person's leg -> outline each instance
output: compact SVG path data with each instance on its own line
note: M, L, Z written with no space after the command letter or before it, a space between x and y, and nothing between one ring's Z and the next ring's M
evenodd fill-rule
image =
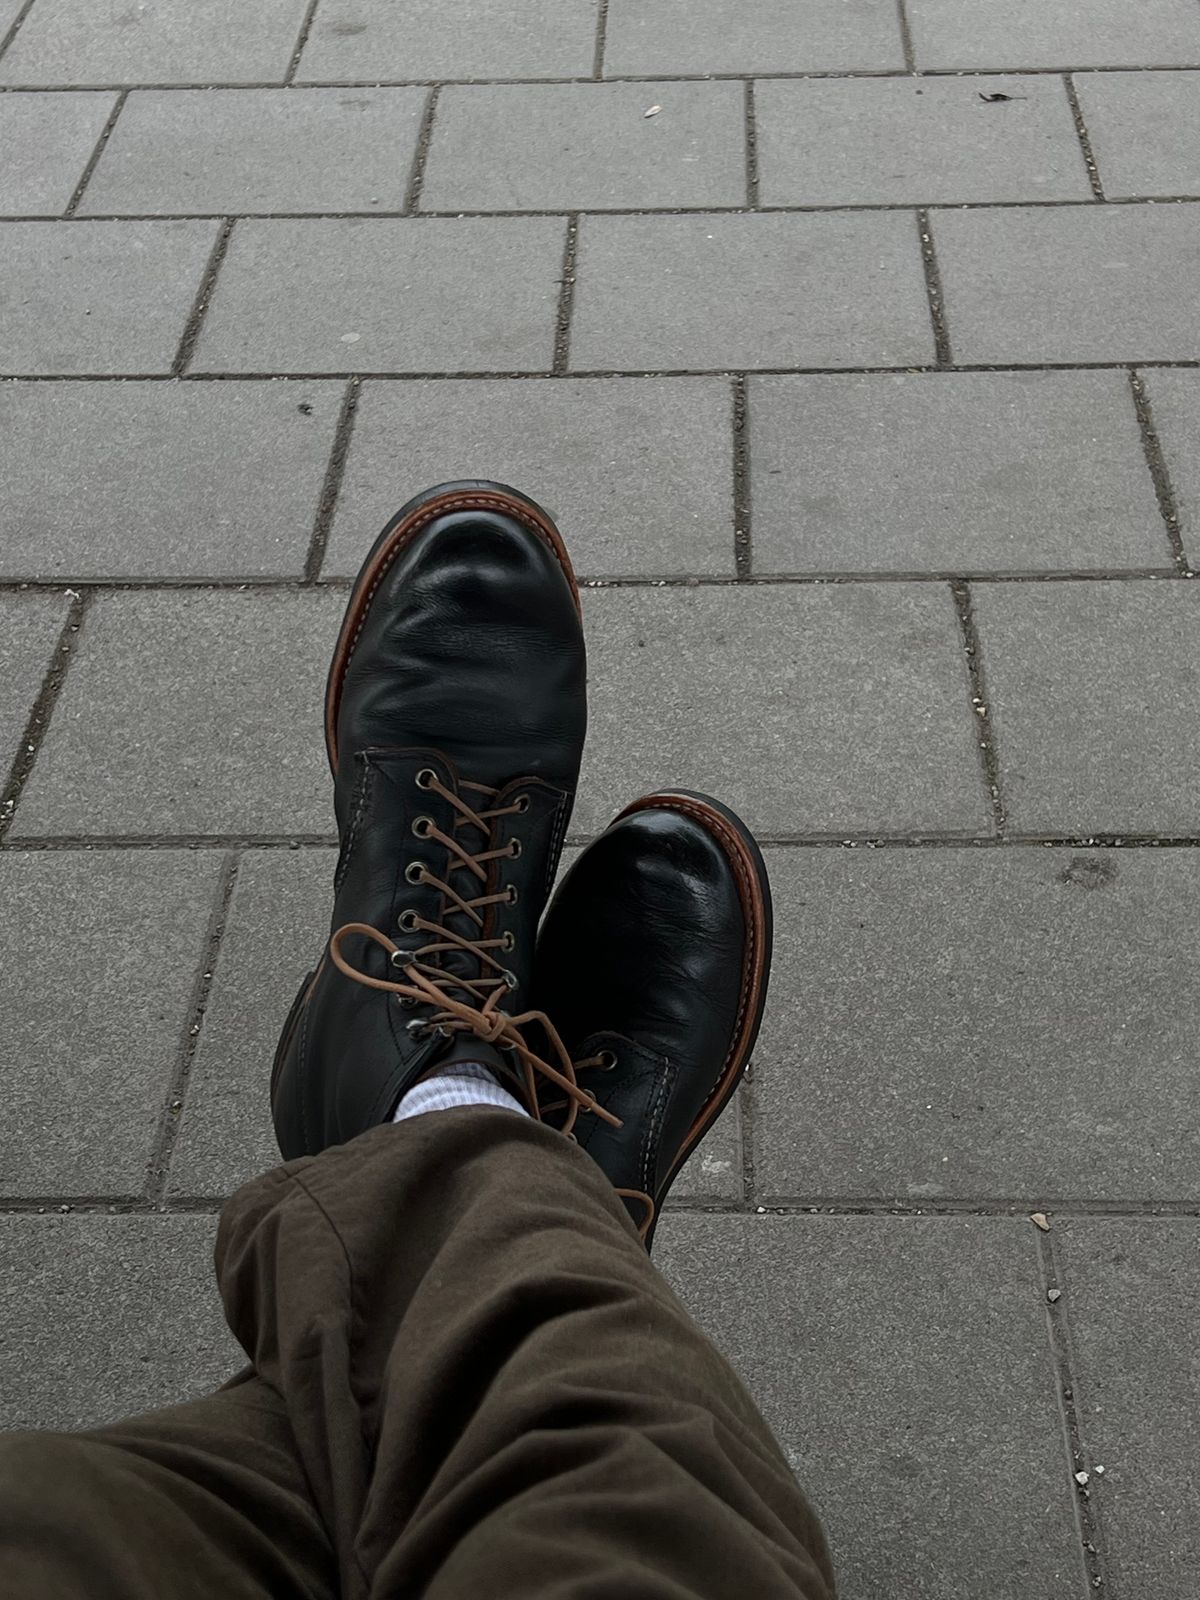
M7 1600L258 1600L335 1600L336 1564L327 1535L309 1493L282 1397L259 1379L249 1375L210 1397L79 1434L31 1432L0 1435L0 1594Z
M276 1059L271 1098L281 1150L296 1159L235 1196L222 1221L218 1269L229 1321L255 1365L261 1410L231 1411L229 1395L80 1438L9 1441L0 1539L14 1551L15 1594L61 1597L110 1593L324 1597L333 1546L343 1599L431 1595L718 1597L746 1593L818 1600L831 1585L821 1533L753 1404L653 1271L614 1187L628 1188L642 1226L744 1066L765 984L765 876L730 897L730 880L758 870L736 839L704 854L670 830L649 857L634 834L635 895L660 933L597 985L577 884L562 903L563 959L574 970L541 1003L617 1047L575 1060L547 1015L527 1010L536 930L570 813L583 736L583 651L574 581L554 525L530 502L495 485L450 485L412 502L385 529L353 591L330 677L326 722L341 842L331 945L289 1015ZM527 1117L493 1105L390 1120L406 1097L445 1073L460 1085L478 1064L521 1098ZM716 912L685 963L676 960L694 892ZM656 1024L691 1007L706 1019L666 1050ZM703 836L723 834L706 805L686 808Z
M434 1102L462 1093L476 1059L505 1076L507 1064L477 1032L491 1033L500 997L517 1010L532 965L534 935L569 817L586 723L583 643L575 579L555 525L532 501L499 485L475 482L441 486L409 502L386 526L354 586L330 672L325 721L342 849L337 870L335 926L361 919L399 934L418 980L436 991L436 1004L404 1002L346 978L325 955L285 1026L271 1085L276 1127L284 1156L313 1153L387 1119L409 1092ZM155 1595L320 1596L331 1554L291 1443L287 1396L258 1381L240 1391L80 1436L22 1435L0 1440L0 1575L18 1596ZM306 1280L308 1260L284 1250L274 1260L282 1300ZM333 1435L346 1413L332 1393L322 1398ZM369 942L360 956L379 973L395 973ZM331 1284L327 1317L339 1325L346 1307ZM255 1347L274 1325L272 1305L263 1304ZM476 1018L461 1044L462 1019L443 1015L447 1004ZM350 1480L336 1494L355 1497Z
M691 1321L652 1265L611 1185L586 1153L535 1120L483 1106L418 1116L279 1169L240 1191L222 1217L217 1267L230 1323L262 1377L283 1396L311 1491L340 1553L342 1594L384 1600L521 1595L524 1600L629 1594L644 1600L758 1596L821 1600L833 1590L822 1532L776 1445L739 1381Z
M289 1166L244 1190L225 1215L218 1255L228 1317L259 1372L284 1395L310 1485L339 1553L343 1593L375 1597L476 1595L704 1597L775 1595L812 1600L829 1592L828 1563L819 1529L751 1401L654 1272L615 1190L625 1190L645 1229L678 1164L737 1082L758 1024L769 958L767 880L751 844L709 804L689 801L679 826L624 829L612 872L589 875L614 900L591 929L576 886L560 904L559 970L530 1011L535 938L573 801L585 724L583 641L571 565L549 518L513 490L479 484L449 486L412 501L383 532L352 591L328 682L327 733L341 843L330 944L284 1026L271 1087L276 1133ZM528 1118L492 1106L390 1120L409 1095L478 1061L521 1097Z
M0 1591L7 1600L342 1600L474 1600L479 1593L533 1600L636 1594L640 1600L715 1600L747 1594L823 1600L833 1589L822 1532L748 1395L657 1274L609 1181L583 1151L533 1119L483 1106L415 1116L256 1179L227 1205L218 1239L218 1275L230 1323L258 1373L209 1398L78 1435L18 1434L0 1439Z

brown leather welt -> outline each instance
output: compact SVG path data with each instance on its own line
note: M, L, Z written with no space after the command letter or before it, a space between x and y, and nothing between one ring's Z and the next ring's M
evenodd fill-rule
M344 678L360 636L371 601L396 559L418 533L439 517L461 510L492 510L509 517L545 541L569 584L577 613L582 615L578 584L564 543L556 527L530 504L489 491L458 490L424 504L399 523L362 572L350 600L334 652L326 698L325 726L327 750L332 770L336 771L337 755L336 724Z

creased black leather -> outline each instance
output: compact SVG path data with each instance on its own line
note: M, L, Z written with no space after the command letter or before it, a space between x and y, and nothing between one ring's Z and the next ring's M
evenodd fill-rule
M730 861L718 841L697 821L674 811L645 809L619 819L583 852L555 895L540 934L533 989L535 1004L548 1013L576 1061L606 1051L617 1059L614 1068L581 1071L578 1082L624 1122L614 1130L584 1112L576 1123L576 1136L618 1188L641 1190L661 1202L681 1145L721 1078L744 998L745 920Z
M424 529L396 561L372 598L345 677L339 711L335 803L340 843L331 931L350 922L363 922L413 950L431 942L431 934L401 930L397 919L408 910L470 938L479 931L461 911L446 908L439 890L410 882L405 872L417 861L467 897L515 889L517 902L487 908L486 938L512 936L513 949L499 956L517 982L503 1009L514 1013L527 1007L536 928L558 860L573 800L586 724L584 645L574 598L564 571L543 539L508 516L472 511L443 516ZM447 1041L419 1027L426 1010L353 982L324 958L281 1043L272 1095L276 1134L286 1160L343 1142L388 1117L403 1093L437 1057ZM490 862L487 889L463 868L447 877L448 853L434 839L418 837L412 823L426 816L472 852L520 843L520 856ZM417 783L426 768L476 810L496 809L523 797L528 809L496 820L491 841L464 823L450 804ZM384 951L366 939L347 941L346 955L373 977L393 976ZM478 976L478 958L450 952L441 963L449 975ZM468 782L501 791L486 800Z

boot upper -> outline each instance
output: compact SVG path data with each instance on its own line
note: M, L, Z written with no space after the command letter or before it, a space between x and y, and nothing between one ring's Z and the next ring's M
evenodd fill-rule
M536 930L570 817L586 725L584 645L572 580L548 542L518 518L491 511L459 511L431 520L373 580L369 596L351 596L356 627L337 688L336 736L331 745L340 846L330 933L360 923L387 940L348 935L342 953L366 979L385 982L421 972L459 1006L501 1005L511 1015L527 1006ZM273 1101L277 1133L285 1157L314 1152L386 1119L406 1089L429 1069L447 1045L446 1031L429 1025L435 1008L347 977L326 954L302 991L277 1057Z

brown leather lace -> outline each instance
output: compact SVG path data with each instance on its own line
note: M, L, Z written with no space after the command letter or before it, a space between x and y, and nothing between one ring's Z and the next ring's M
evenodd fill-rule
M419 1028L472 1033L483 1041L513 1053L520 1064L526 1100L532 1116L542 1120L536 1081L541 1076L561 1089L566 1116L560 1131L571 1140L578 1115L589 1112L618 1129L623 1123L577 1083L576 1072L601 1064L602 1056L574 1062L547 1014L532 1010L513 1016L501 1010L501 999L513 985L513 976L493 952L509 949L504 939L469 938L413 913L407 927L435 935L434 941L413 951L404 951L387 936L366 923L347 923L333 933L328 950L333 963L347 978L414 1004L430 1005L432 1014L419 1020ZM444 784L430 768L418 773L418 785L449 803L460 815L454 827L473 826L489 841L492 821L525 810L520 797L508 806L477 810ZM517 854L511 847L472 852L430 818L421 836L433 839L449 852L447 878L456 870L467 869L486 886L488 862ZM443 920L450 913L447 903L483 930L485 908L512 900L509 891L466 897L422 864L416 883L436 888L444 898ZM342 942L351 935L362 936L385 949L393 966L404 971L403 981L377 978L354 966L342 952ZM433 958L460 949L479 960L481 976L474 979L444 972ZM557 1066L528 1049L521 1029L532 1023L540 1024L558 1062ZM646 1212L637 1230L644 1239L654 1221L654 1199L645 1192L616 1188L617 1196L639 1202ZM460 786L492 801L498 791L481 784L464 781ZM456 999L448 990L456 988L471 997L468 1001Z
M328 949L333 963L347 978L414 1004L429 1005L432 1013L409 1025L415 1028L469 1033L517 1057L530 1112L540 1119L537 1086L539 1076L556 1085L566 1098L567 1116L562 1131L569 1136L580 1112L592 1113L617 1128L622 1121L599 1105L591 1092L578 1086L575 1065L547 1014L532 1010L513 1016L500 1009L503 996L516 984L514 978L494 952L512 948L503 938L465 937L444 924L452 909L464 914L483 933L487 906L512 901L508 891L467 897L422 865L416 882L436 888L443 895L443 920L435 923L410 912L406 928L434 935L432 941L411 952L402 949L383 933L365 923L348 923L334 932ZM520 797L509 806L475 809L442 782L430 768L418 773L418 786L441 797L460 814L455 829L470 824L490 842L494 819L525 811ZM511 847L472 851L428 817L420 836L435 840L450 853L447 879L457 870L468 870L486 886L488 862L519 853ZM343 941L354 934L383 947L404 978L393 980L377 978L356 967L342 952ZM436 958L453 951L465 951L479 962L480 976L473 978L443 971ZM521 1030L533 1022L541 1025L558 1065L529 1050ZM497 791L481 784L464 782L461 786L492 801ZM455 988L468 998L455 998Z
M466 938L441 923L430 922L413 914L410 929L434 934L441 942L429 943L412 953L418 970L438 984L456 986L483 1003L512 985L511 974L494 953L507 949L504 939ZM429 823L419 836L435 840L450 856L446 879L440 879L421 863L415 883L434 887L443 898L443 919L454 911L462 912L482 933L485 923L483 912L490 906L511 901L509 891L465 897L448 880L455 871L468 870L486 887L489 861L516 856L520 847L517 840L502 848L469 851L458 838L440 829L433 818L415 819ZM443 798L459 815L455 823L455 833L465 825L478 829L486 842L492 837L491 823L497 819L525 811L528 801L518 797L507 806L476 810L440 780L434 770L427 768L417 773L417 787ZM438 962L419 959L438 956L453 950L464 950L480 963L481 976L474 980L443 972ZM492 800L498 791L481 784L463 781L459 787Z

